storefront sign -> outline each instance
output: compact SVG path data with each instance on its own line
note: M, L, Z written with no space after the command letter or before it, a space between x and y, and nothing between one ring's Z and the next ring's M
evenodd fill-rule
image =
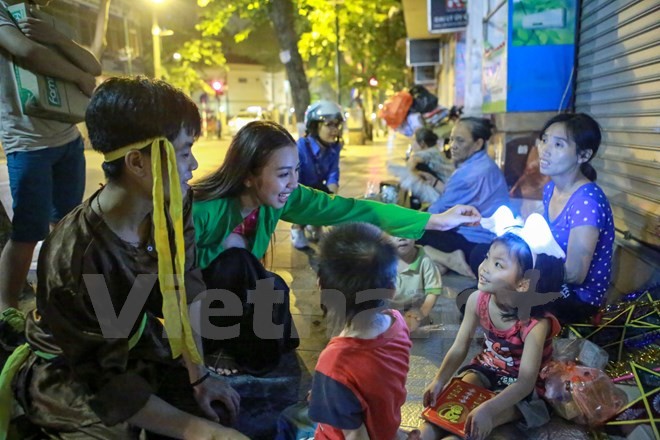
M467 0L428 0L428 29L430 33L444 33L464 30L467 26L468 21L467 16Z

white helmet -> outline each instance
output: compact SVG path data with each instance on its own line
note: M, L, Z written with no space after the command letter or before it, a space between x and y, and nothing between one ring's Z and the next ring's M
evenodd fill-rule
M320 100L310 105L307 109L304 116L304 122L307 129L309 129L311 122L316 122L330 120L337 120L344 123L344 116L341 107L334 102L327 100Z

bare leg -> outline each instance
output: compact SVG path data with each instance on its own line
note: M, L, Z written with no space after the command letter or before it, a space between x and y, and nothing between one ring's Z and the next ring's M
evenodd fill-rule
M521 414L515 406L512 406L506 409L505 409L498 413L494 424L493 428L497 427L509 422L520 419L522 416ZM481 387L485 387L485 384L478 378L480 377L473 373L469 373L462 377L463 382L464 381Z
M0 256L0 312L10 307L18 308L18 300L28 274L34 250L37 242L18 242L10 239L5 246Z
M430 246L424 246L425 253L437 264L444 266L447 268L464 276L476 279L476 277L466 260L465 256L462 250L458 249L450 253L443 252Z
M462 440L461 437L452 434L439 428L439 427L428 422L426 422L422 425L421 432L420 440Z

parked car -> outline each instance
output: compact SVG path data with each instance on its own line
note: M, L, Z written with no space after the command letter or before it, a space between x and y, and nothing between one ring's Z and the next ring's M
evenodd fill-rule
M250 122L258 120L266 120L271 119L269 113L260 107L249 107L246 109L241 111L235 116L230 119L227 124L228 133L233 138L239 130Z

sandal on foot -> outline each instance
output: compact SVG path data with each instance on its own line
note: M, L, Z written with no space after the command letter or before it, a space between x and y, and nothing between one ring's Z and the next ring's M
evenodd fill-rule
M224 353L220 353L211 357L215 357L215 360L211 366L211 364L207 365L210 370L222 376L232 376L237 375L245 373L244 372L234 357L230 355Z

